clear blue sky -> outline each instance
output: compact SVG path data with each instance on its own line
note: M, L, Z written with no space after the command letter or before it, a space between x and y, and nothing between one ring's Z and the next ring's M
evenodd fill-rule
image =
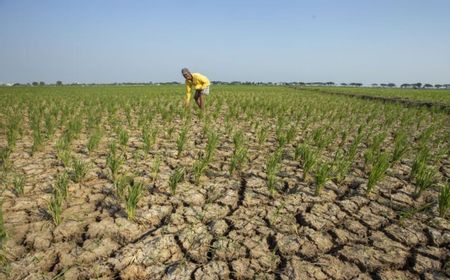
M287 81L379 82L413 82L450 83L450 0L336 0L224 1L118 1L84 0L70 1L0 0L0 82L62 81L67 82L108 82L181 81L180 68L185 67L205 74L213 80Z

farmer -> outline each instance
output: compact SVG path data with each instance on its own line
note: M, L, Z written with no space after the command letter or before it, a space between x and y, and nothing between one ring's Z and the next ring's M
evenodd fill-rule
M182 74L186 80L185 82L186 86L186 93L185 106L188 107L190 102L191 94L191 88L194 87L195 89L195 93L194 98L197 104L202 111L204 108L204 95L209 95L209 89L210 83L209 79L205 76L201 74L197 73L192 73L186 68L182 68Z

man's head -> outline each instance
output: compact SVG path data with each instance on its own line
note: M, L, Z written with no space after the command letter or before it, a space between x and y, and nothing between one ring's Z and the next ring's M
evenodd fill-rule
M185 79L190 80L192 79L192 75L190 71L188 70L190 69L184 68L183 68L181 72Z

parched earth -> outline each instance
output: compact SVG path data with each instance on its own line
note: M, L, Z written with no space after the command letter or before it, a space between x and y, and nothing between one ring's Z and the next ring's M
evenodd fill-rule
M54 143L50 143L41 151L32 157L26 152L31 142L30 137L20 140L12 157L15 167L26 174L27 182L24 197L16 197L9 189L3 193L5 224L9 237L6 247L11 262L9 279L162 279L448 279L450 275L450 222L429 212L418 212L410 218L400 219L400 212L418 205L436 194L432 192L426 193L422 201L417 202L410 196L414 188L403 178L409 171L407 162L400 163L395 171L390 170L374 195L366 196L364 184L368 181L357 167L342 185L328 182L321 196L314 196L314 179L303 181L301 168L291 157L292 147L288 147L283 158L283 167L280 171L276 195L271 198L267 189L264 169L265 156L276 143L273 138L262 148L250 147L250 159L241 174L229 177L228 164L232 149L232 141L222 137L214 161L197 186L188 179L179 185L176 195L170 195L167 184L171 170L180 164L191 166L199 151L205 147L205 141L190 140L189 149L178 159L174 141L158 140L158 149L145 157L136 155L140 145L138 134L131 136L127 150L124 172L136 172L146 183L145 193L139 203L136 221L129 221L126 217L124 206L116 196L105 165L107 141L103 140L99 151L89 157L85 151L85 135L75 143L73 152L92 164L86 180L81 183L70 183L68 200L64 207L62 225L53 226L46 210L55 176L64 169L56 157ZM159 177L155 183L150 180L151 163L156 151L164 156ZM200 139L197 131L191 131L191 139Z

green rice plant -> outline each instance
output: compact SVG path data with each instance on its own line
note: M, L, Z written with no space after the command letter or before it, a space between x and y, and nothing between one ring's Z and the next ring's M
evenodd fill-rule
M424 164L420 166L418 171L415 177L415 184L414 197L417 198L426 190L433 186L435 182L437 173L435 169L431 167Z
M243 146L244 142L244 136L242 131L240 130L239 130L235 132L233 136L233 142L235 149L236 150Z
M102 137L102 133L101 130L97 129L96 130L92 132L88 140L88 142L86 146L89 153L92 153L98 146Z
M266 166L267 186L271 196L273 196L275 192L276 188L276 175L278 172L279 168L279 164L281 160L282 153L282 149L279 149L274 152L268 159Z
M54 188L50 202L48 204L48 211L50 215L52 218L53 222L56 226L60 224L62 220L61 218L63 198L61 193L55 189Z
M206 153L205 158L208 160L206 161L210 161L214 155L214 153L218 145L219 138L217 133L213 132L211 132L208 134L208 138L206 148Z
M2 208L3 200L0 200L0 254L6 244L6 243L8 237L4 224L3 212ZM2 264L2 260L0 256L0 264Z
M82 182L85 178L87 174L88 170L88 164L81 160L82 159L74 158L72 162L73 174L73 181L77 183Z
M230 177L236 171L241 171L242 167L245 162L247 158L247 148L243 147L241 147L234 151L234 152L231 158L229 170Z
M267 126L261 126L257 132L257 141L260 146L267 140L268 135L268 131L266 127Z
M55 188L58 192L59 191L63 199L67 199L68 195L68 186L69 178L67 172L64 172L58 176L56 181Z
M125 199L125 191L127 190L127 186L129 185L132 180L130 177L126 176L118 176L117 180L115 180L114 185L117 197L123 200Z
M366 193L368 194L372 192L375 186L383 177L389 166L389 158L390 158L386 153L382 153L375 161L369 174Z
M151 130L150 132L146 129L144 128L142 131L142 140L144 145L143 146L145 153L148 154L152 146L155 144L158 131L155 129Z
M206 158L200 158L194 163L193 167L194 183L198 185L200 181L200 177L203 175L206 170L208 166L209 160Z
M372 164L376 161L379 156L381 152L380 147L381 149L381 145L386 137L386 133L384 132L378 133L380 134L375 135L370 146L369 147L366 151L364 155L365 162L366 166L368 166Z
M7 133L7 139L8 147L12 149L16 146L17 139L19 134L16 128L14 127L8 126Z
M70 151L66 150L60 150L57 152L57 156L60 161L61 161L64 166L65 167L69 167L70 164L72 160L72 156Z
M401 131L395 135L394 140L394 148L392 156L392 162L393 164L399 161L403 156L406 152L408 148L408 141L406 133L403 131Z
M166 134L168 139L169 139L171 138L174 131L175 131L175 127L173 126L169 126L167 129Z
M294 139L296 135L296 128L293 126L291 126L286 132L285 139L286 137L286 142L287 144L291 143Z
M41 133L39 129L39 128L33 131L33 143L31 149L31 154L33 154L41 148L43 142L43 138Z
M450 208L450 182L447 182L446 184L441 187L440 193L438 199L438 204L439 216L441 217L445 217L446 214ZM1 233L1 229L0 231Z
M300 146L299 151L299 155L302 162L303 174L303 179L305 180L310 171L315 166L317 159L317 152L312 149L305 144L304 144Z
M185 173L185 169L181 167L177 167L172 173L169 178L169 187L172 195L175 195L177 186L184 178Z
M119 134L119 144L123 147L125 147L127 144L129 140L129 135L127 131L123 129L120 129Z
M426 146L422 146L417 153L412 166L410 176L410 180L413 180L417 175L420 169L427 164L431 157L430 149Z
M111 173L112 179L114 182L120 169L124 161L122 157L123 156L118 155L115 150L113 144L112 148L109 153L106 160L106 164L109 169Z
M132 180L132 181L128 186L128 192L125 203L126 205L126 211L128 219L133 220L134 220L135 216L135 212L139 201L142 196L144 188L144 184L140 181Z
M162 161L161 157L158 154L154 159L153 161L151 170L153 181L154 182L156 181L159 173L160 167L160 165Z
M56 122L52 114L50 113L49 113L45 115L45 125L47 138L51 138L54 134L56 129Z
M180 132L179 136L176 141L177 147L178 157L181 155L185 147L187 139L187 127L183 127Z
M330 165L326 163L322 163L318 169L318 170L316 174L316 178L315 195L318 196L319 196L326 182L330 179L330 175L331 167Z
M13 179L13 185L14 193L18 196L22 196L24 193L25 180L25 176L22 174L17 174Z

